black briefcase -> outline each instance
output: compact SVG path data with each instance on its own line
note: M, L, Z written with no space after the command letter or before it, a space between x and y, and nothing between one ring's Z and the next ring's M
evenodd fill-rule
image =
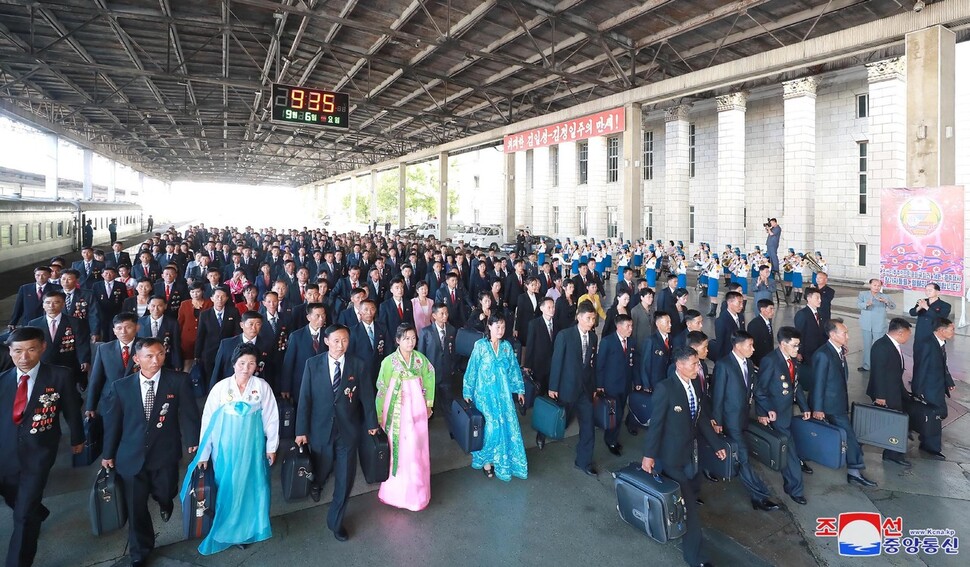
M358 450L360 463L365 479L368 484L382 483L390 477L390 448L388 436L380 426L376 435L370 435L366 429L362 432Z
M283 398L278 398L279 418L279 438L283 440L290 440L295 438L295 427L296 411L294 403L291 399Z
M940 420L941 418L938 411L921 397L910 394L906 404L909 421L909 430L913 431L919 434L926 434L928 425L931 420Z
M109 469L101 468L98 473L90 495L89 504L89 515L93 534L97 536L118 530L124 526L127 520L127 508L122 480L113 468Z
M206 537L211 529L215 513L215 505L217 489L214 477L213 464L210 459L206 468L197 467L194 471L187 473L192 475L190 488L182 501L183 517L183 530L186 539L201 539Z
M617 399L604 394L594 396L593 401L593 413L594 427L606 430L611 430L616 428L617 424Z
M876 405L852 403L852 425L858 442L894 451L905 453L906 451L910 419L907 413Z
M464 452L469 453L481 450L484 444L484 416L475 406L460 398L456 398L452 402L446 417L451 437L457 442Z
M98 459L102 453L104 432L103 418L100 414L84 419L84 434L85 438L83 448L81 453L72 455L72 467L83 467L88 466Z
M744 433L750 456L775 471L780 471L787 460L787 454L789 450L789 439L770 426L765 426L756 421L751 421Z
M639 426L644 427L649 427L652 411L652 405L651 394L643 390L633 390L628 397L628 404L630 413Z
M719 435L714 446L710 445L704 436L698 439L698 462L701 469L722 480L729 480L736 477L739 471L738 450L738 443L723 436ZM715 453L723 448L728 456L725 460L720 460Z
M474 329L464 327L457 330L455 341L455 351L459 356L470 357L476 342L486 336L482 333Z
M627 466L612 473L619 514L622 520L661 544L680 537L686 533L686 508L679 483L669 478L647 473L641 469L639 463L632 463Z
M302 445L290 447L288 451L284 454L281 469L282 493L285 500L290 502L304 499L309 495L311 483L313 479L313 470L309 449Z

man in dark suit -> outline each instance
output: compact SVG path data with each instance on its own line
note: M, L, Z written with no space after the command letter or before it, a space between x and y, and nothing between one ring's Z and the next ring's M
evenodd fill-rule
M139 327L137 335L140 338L156 338L165 346L166 354L165 367L174 370L181 370L183 366L181 350L180 329L177 319L168 314L166 302L163 298L155 296L149 300L147 314L139 319Z
M70 428L72 452L77 455L84 447L84 437L79 399L70 370L42 362L42 356L47 347L43 330L25 327L13 330L6 342L14 367L0 374L0 494L12 511L13 526L5 563L7 567L29 567L33 564L42 523L51 513L42 503L43 493L52 467L56 459L61 435L61 416Z
M71 369L78 385L86 382L85 374L90 366L91 357L88 327L85 321L72 317L64 312L64 293L58 289L53 289L45 293L43 304L45 315L30 321L28 325L42 330L47 347L41 359L44 363L66 367Z
M262 315L255 311L247 311L240 316L240 334L221 340L214 362L209 384L210 392L217 382L234 374L232 358L234 350L241 344L252 344L258 350L257 359L257 369L253 374L267 380L275 392L279 389L278 382L279 378L278 370L274 365L274 358L276 346L271 337L267 337L260 334L261 328L265 325Z
M184 280L178 278L178 272L176 267L172 266L166 266L161 273L161 281L155 283L153 292L155 296L164 298L167 306L167 314L177 319L180 306L183 301L189 299L189 295L188 288Z
M526 292L527 279L528 277L525 271L525 263L521 260L516 260L514 264L514 272L506 280L504 285L505 299L507 305L514 309L518 304L519 296Z
M667 286L657 292L654 303L656 312L664 311L672 315L676 312L676 299L674 295L677 288L677 276L674 274L669 274L666 281Z
M107 254L105 260L105 265L115 267L116 269L123 264L131 265L131 259L128 252L123 251L123 243L119 241L114 241L111 246L113 250Z
M715 321L715 341L711 351L711 359L716 362L731 353L733 346L731 337L735 331L744 331L744 324L740 316L744 307L744 299L742 294L736 291L726 292L724 302L725 308Z
M927 298L918 300L916 306L910 309L909 315L917 318L914 343L918 343L935 332L937 320L950 317L951 305L940 298L940 286L935 283L930 283L925 287Z
M615 298L619 296L621 292L626 292L630 294L631 298L638 298L634 277L634 273L632 269L624 270L623 278L618 281L615 287L614 300L614 305L616 301Z
M901 350L901 345L909 341L912 335L912 326L907 320L898 317L890 320L888 332L873 343L871 350L871 370L866 393L875 404L899 411L907 411L904 402L908 395L904 383L903 375L905 368L905 359ZM905 457L906 439L901 439L903 451L894 451L890 449L883 449L883 459L908 467L912 465Z
M360 268L354 264L348 270L348 276L340 279L333 289L333 293L337 300L336 304L339 309L345 309L350 302L351 294L353 290L361 287L362 282L360 278Z
M288 339L279 378L281 397L291 399L298 404L304 367L307 360L324 352L326 348L322 331L327 318L325 309L321 303L309 303L305 310L306 325L293 332Z
M530 276L526 280L526 291L518 296L518 301L515 312L515 321L513 337L525 346L528 340L527 336L528 326L531 321L540 315L540 297L538 294L540 285L538 278Z
M804 392L797 386L797 356L801 340L797 328L785 326L780 328L777 334L779 346L764 357L759 368L754 394L757 416L761 425L770 425L789 440L787 462L783 464L782 473L784 490L794 502L804 505L808 502L804 497L803 472L809 473L812 469L800 462L791 432L791 423L793 412L793 406L797 404L801 419L808 420L811 416Z
M147 278L154 282L160 277L161 268L154 259L150 251L145 250L139 254L139 262L133 265L131 273L136 280Z
M128 297L126 285L115 280L118 271L113 267L105 267L102 272L103 281L96 283L91 291L98 308L100 327L97 334L103 341L111 337L114 316L122 311L124 300Z
M704 318L700 311L693 309L687 309L683 314L684 319L683 323L684 327L679 333L674 334L671 344L672 350L687 345L687 338L690 332L699 331L703 331Z
M575 285L574 298L578 298L588 293L588 284L595 281L590 273L588 266L584 264L580 264L577 275L573 279Z
M370 298L362 300L359 307L360 322L350 330L350 343L349 350L350 354L361 360L364 365L365 374L371 381L371 385L375 385L383 358L392 351L394 343L392 332L376 319L376 304Z
M48 283L52 271L46 266L37 266L33 272L35 282L31 284L23 284L18 290L12 315L8 326L9 330L25 325L30 321L42 315L43 311L42 303L44 292L61 286Z
M598 472L592 461L595 441L592 411L592 397L596 388L595 370L597 346L597 338L593 330L597 321L595 309L591 303L584 302L577 307L577 325L564 330L557 335L554 347L550 373L549 396L564 403L569 415L575 415L579 423L580 433L574 465L587 475L596 476Z
M715 364L713 384L713 419L724 428L725 435L737 444L738 448L739 475L750 496L753 507L758 510L769 511L777 510L780 506L769 499L771 491L753 468L749 458L749 453L744 434L748 424L750 408L756 379L756 370L749 360L754 350L754 340L746 331L733 331L729 339L732 350Z
M81 288L79 284L79 273L75 270L69 269L62 272L61 277L62 290L65 295L65 305L64 312L72 317L86 321L89 336L85 338L89 340L93 337L96 340L100 340L99 334L101 327L101 316L93 294L90 290Z
M761 299L757 301L758 316L753 318L747 325L747 331L754 339L754 345L755 349L751 360L756 367L760 367L761 359L774 350L773 321L773 317L775 313L775 306L772 300L768 299Z
M435 296L438 291L445 283L445 273L443 272L442 263L439 261L434 261L425 278L429 285L429 296Z
M647 337L639 349L639 371L634 375L633 386L636 390L645 390L651 393L659 382L666 379L671 356L670 315L665 312L656 312L654 319L656 332ZM631 433L637 430L630 428Z
M703 545L703 537L698 506L699 480L693 457L693 447L701 434L713 446L717 439L691 380L697 369L698 359L696 352L689 348L678 348L674 355L676 378L659 383L652 398L653 409L644 444L641 468L648 473L661 473L680 484L686 510L687 529L681 545L684 561L690 565L707 565ZM723 449L717 452L717 457L722 460L728 457Z
M808 288L805 292L806 306L797 311L794 318L794 325L801 335L801 340L798 360L802 363L801 374L802 387L811 392L813 379L812 364L814 354L827 340L823 329L821 317L818 312L818 308L821 302L821 296L816 288Z
M98 410L103 396L108 397L112 394L111 386L115 381L132 373L135 367L135 342L138 330L138 318L136 314L126 312L114 316L112 331L116 339L112 341L100 344L95 352L86 393L85 406L86 416L93 417Z
M913 395L926 402L932 411L930 418L920 432L920 450L930 458L936 460L946 460L942 451L942 420L948 416L946 398L950 397L955 384L948 368L947 353L947 342L953 338L955 331L954 323L947 318L936 319L934 333L918 342L914 345L914 365L913 378L911 386Z
M133 567L144 565L155 545L155 533L148 507L149 496L158 502L162 521L167 522L171 517L178 488L179 470L183 444L190 455L198 449L200 432L200 415L188 376L182 372L162 368L166 357L165 346L157 339L146 338L138 341L135 355L140 371L113 382L113 394L105 399L105 429L102 467L115 468L122 478L129 514L129 552Z
M390 296L380 306L378 319L390 333L395 333L401 323L406 323L414 325L413 308L412 303L404 298L404 286L403 279L399 277L395 277L391 282L390 287Z
M82 259L77 261L73 262L71 268L79 273L78 284L85 289L91 289L97 282L101 281L101 274L106 263L94 259L94 250L90 247L84 247L81 251Z
M456 386L453 382L452 376L456 366L455 342L458 330L448 322L448 312L447 305L437 302L432 308L432 323L423 328L418 339L417 349L428 358L434 368L435 374L436 393L435 398L436 412L446 407L449 402L453 399Z
M828 338L827 342L816 351L812 358L813 385L810 391L810 402L813 418L826 421L844 430L846 435L846 459L848 470L847 481L866 487L876 487L877 483L866 478L861 472L865 467L863 452L857 440L848 415L849 406L847 390L848 374L848 366L845 357L845 349L848 339L848 330L841 319L831 319L824 323L824 331Z
M560 327L555 317L556 303L551 297L544 297L540 302L541 317L537 317L530 322L527 330L524 356L523 361L523 370L530 370L540 390L544 391L548 389L553 351L556 337L560 331ZM540 450L544 448L546 439L541 433L537 433L537 445Z
M464 326L466 319L467 298L464 291L458 285L459 282L457 274L453 272L449 272L445 280L446 285L437 291L435 298L435 303L444 303L448 306L449 312L449 321L457 328Z
M336 319L337 323L352 329L359 324L360 320L359 314L361 302L368 297L366 288L354 288L350 297L350 301L345 309L342 310Z
M827 285L828 278L828 274L824 272L818 272L816 279L816 286L819 291L821 301L818 310L823 323L831 318L831 311L832 303L835 297L835 289Z
M222 340L239 334L241 330L239 325L240 315L234 306L228 303L229 299L228 289L223 287L217 287L212 294L213 307L202 312L199 317L194 353L197 364L201 364L202 375L205 377L212 376L216 355Z
M616 427L604 431L604 442L611 453L618 456L622 455L622 446L619 442L620 425L625 412L627 396L631 389L639 360L632 340L633 322L629 315L620 314L615 317L615 333L608 334L601 342L596 361L597 394L613 397L616 401Z
M366 283L366 287L368 291L368 297L372 299L379 304L384 301L387 288L387 282L383 278L379 269L375 267L368 272L368 278Z
M350 537L343 523L344 515L356 474L359 437L362 429L366 427L370 435L377 434L378 426L373 384L365 375L365 363L347 352L350 341L350 332L345 326L333 325L326 330L324 340L328 348L328 352L309 359L304 369L297 413L295 442L299 445L308 445L315 464L310 496L314 502L319 502L322 488L331 474L335 476L334 493L327 517L327 525L338 541L345 541Z

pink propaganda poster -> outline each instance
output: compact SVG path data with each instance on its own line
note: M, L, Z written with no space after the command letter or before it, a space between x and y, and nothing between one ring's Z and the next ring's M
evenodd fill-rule
M941 187L885 189L881 194L881 276L887 288L922 291L928 283L937 282L943 295L962 296L964 288L964 186L945 186Z

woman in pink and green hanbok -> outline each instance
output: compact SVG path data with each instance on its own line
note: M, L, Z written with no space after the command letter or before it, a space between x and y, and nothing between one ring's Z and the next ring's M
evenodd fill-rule
M376 403L380 423L387 433L391 449L391 469L389 479L382 483L378 495L381 501L389 505L414 511L424 510L430 500L430 481L431 477L429 445L428 420L432 412L435 383L435 371L428 359L415 349L417 342L417 333L413 325L405 323L400 325L396 331L397 350L383 360L377 382L377 394Z

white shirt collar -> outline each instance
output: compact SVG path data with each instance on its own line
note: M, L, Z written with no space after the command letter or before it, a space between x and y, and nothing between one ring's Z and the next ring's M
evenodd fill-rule
M687 393L688 395L688 400L693 393L693 388L690 379L684 381L680 376L677 372L678 381ZM696 396L695 398L695 404L696 402Z
M740 356L735 352L732 349L732 354L736 360L742 368L746 368L746 364L747 360L744 358Z
M161 376L161 370L160 370L150 378L146 378L143 373L139 373L139 378L140 384L144 387L148 380L154 380L156 387Z
M897 350L901 349L901 344L895 340L892 336L887 334L886 336L888 337L897 349Z
M940 346L945 346L946 342L946 341L941 339L937 336L934 333L934 336L938 342Z

